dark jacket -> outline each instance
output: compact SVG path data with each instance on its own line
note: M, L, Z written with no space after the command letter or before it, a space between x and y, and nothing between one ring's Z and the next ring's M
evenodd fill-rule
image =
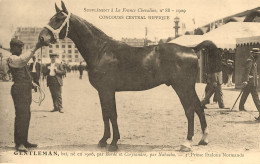
M36 62L36 67L35 65L36 69L36 73L38 78L40 77L40 66L41 68L40 63ZM29 71L32 72L33 68L33 63L31 63L29 67Z
M57 82L58 82L58 84L62 86L63 84L62 75L66 74L65 73L65 71L62 65L57 63L55 63L56 68L57 68L55 73L57 74L53 77L55 77ZM49 66L50 68L51 64L52 63L47 64L45 69L43 71L43 75L46 76L47 76L47 86L48 86L55 82L54 80L53 82L53 78L49 75L50 71Z
M250 85L257 86L258 84L258 78L257 65L256 61L252 55L247 59L246 64L245 73L243 77L243 81L245 81L249 83Z

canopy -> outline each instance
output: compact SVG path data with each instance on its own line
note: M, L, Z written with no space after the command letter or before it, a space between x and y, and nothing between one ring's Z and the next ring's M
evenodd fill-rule
M237 37L236 42L237 45L252 44L259 44L260 42L260 36L253 36L251 37L238 38Z
M217 45L218 48L228 49L232 49L236 48L236 39L239 38L249 37L256 36L260 36L260 23L252 22L230 22L215 29L203 35L184 35L169 42L170 43L174 43L185 46L192 47L193 47L205 40L209 40L213 42Z
M182 36L181 36L173 40L172 40L169 42L167 43L173 43L184 46L189 47L194 47L203 41L203 39L202 35L184 35Z
M252 22L232 22L228 23L203 35L203 40L210 40L214 42L217 46L217 47L225 49L232 49L236 48L236 39L239 38L246 37L259 36L260 34L260 23Z

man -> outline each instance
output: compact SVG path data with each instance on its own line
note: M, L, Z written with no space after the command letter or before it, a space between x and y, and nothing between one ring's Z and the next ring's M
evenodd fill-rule
M62 75L66 74L65 73L65 71L62 65L58 63L56 63L56 59L58 56L58 54L50 54L51 62L52 63L47 64L44 73L44 75L47 75L47 86L49 87L53 101L53 103L54 109L50 112L54 112L59 111L60 113L64 113L62 108L62 94L61 96L62 90L62 86L63 84Z
M79 79L82 79L83 73L83 72L85 68L82 64L82 62L80 62L80 64L78 68L79 72L80 72L80 76Z
M226 109L227 109L224 104L223 99L222 86L221 86L223 82L222 77L222 69L221 56L222 50L220 49L215 50L217 51L215 55L209 54L212 57L209 57L209 61L207 70L208 74L207 85L208 88L206 94L204 98L201 102L201 105L205 108L206 108L205 106L209 101L210 97L215 93L216 98L219 106L219 108Z
M28 133L30 121L31 114L30 109L32 98L32 91L31 93L32 85L32 81L27 65L28 61L32 58L38 48L40 48L40 44L37 42L35 49L29 53L22 54L23 42L15 38L10 41L10 51L12 54L7 60L8 65L11 73L13 77L14 84L12 85L11 92L15 108L15 117L14 138L16 146L15 147L17 151L28 152L27 148L32 148L38 146L36 144L32 144L28 142Z
M233 63L235 62L232 60L227 60L227 74L228 78L227 87L229 87L233 86L232 81L233 72L234 68Z
M257 90L258 83L258 79L257 64L256 62L260 53L260 49L258 48L253 48L251 52L250 50L251 54L249 58L248 58L246 62L246 66L245 73L243 77L243 86L244 86L243 90L243 94L242 94L239 106L239 110L242 111L246 111L244 107L244 105L246 101L249 94L250 92L257 109L259 112L259 117L256 118L256 120L260 121L260 102Z
M40 86L39 82L40 76L40 66L41 68L40 62L39 64L36 60L36 58L37 57L33 56L33 63L30 64L29 69L31 73L31 75L33 82L37 84L39 86ZM37 89L37 88L34 89L36 93Z

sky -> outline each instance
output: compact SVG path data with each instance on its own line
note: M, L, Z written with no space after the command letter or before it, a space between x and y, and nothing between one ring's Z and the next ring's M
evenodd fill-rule
M180 32L193 30L210 22L227 16L258 7L260 7L260 0L63 0L67 8L70 12L83 18L97 27L113 38L120 41L122 37L135 38L145 38L145 27L147 27L147 38L151 40L173 37L175 32L173 27L174 25L174 19L177 15L180 19ZM3 46L8 47L11 38L16 28L20 26L23 27L42 27L47 24L49 20L55 13L55 2L61 9L61 0L0 0L0 42ZM168 16L168 19L164 20L148 19L148 16ZM90 12L89 9L109 9L109 12ZM120 16L124 19L100 19L105 16ZM146 17L146 19L125 19L129 16L139 16ZM138 10L145 10L150 9L158 11L156 12L138 12ZM185 23L186 29L181 28L183 23ZM120 12L115 12L116 8L120 10ZM84 10L88 8L88 12ZM122 12L124 8L126 12Z

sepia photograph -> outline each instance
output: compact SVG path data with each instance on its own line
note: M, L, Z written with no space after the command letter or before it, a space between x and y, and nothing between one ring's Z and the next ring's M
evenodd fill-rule
M260 163L260 102L259 98L260 86L260 58L260 1L250 0L92 0L0 0L0 149L0 163L123 163L199 163L224 164L235 163L239 164Z

